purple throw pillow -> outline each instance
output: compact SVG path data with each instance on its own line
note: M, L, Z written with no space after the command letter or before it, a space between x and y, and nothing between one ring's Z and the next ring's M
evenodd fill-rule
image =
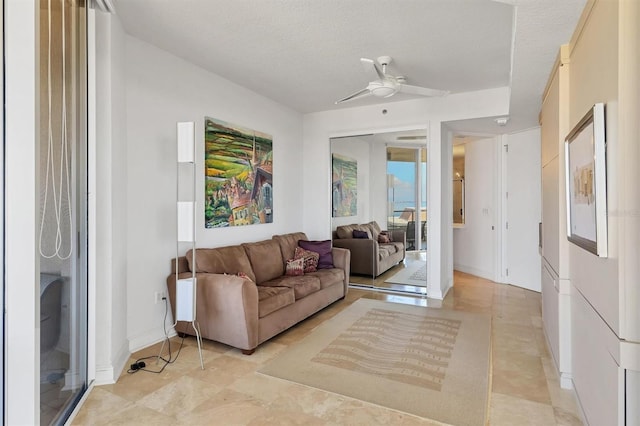
M352 233L353 238L358 239L368 239L368 233L365 231L357 230L353 230Z
M297 245L303 248L303 249L315 252L319 254L318 269L330 269L334 267L333 262L331 240L319 241L315 241L299 240Z

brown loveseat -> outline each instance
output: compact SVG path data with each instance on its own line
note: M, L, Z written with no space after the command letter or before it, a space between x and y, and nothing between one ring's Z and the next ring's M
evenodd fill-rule
M331 249L334 268L322 269L299 276L285 276L286 260L294 258L294 252L299 240L308 240L304 232L275 236L270 240L212 249L196 249L195 262L197 290L196 319L200 326L202 337L224 343L240 349L246 354L251 354L260 344L346 295L349 281L350 254L348 250L337 248ZM179 278L189 278L192 273L192 255L190 250L185 256L178 259ZM167 279L169 297L174 317L175 313L176 278L175 274L176 262L172 261L172 273ZM190 323L179 322L175 330L194 335ZM249 280L237 275L245 273Z
M366 224L354 224L337 227L333 234L333 247L345 248L351 251L351 262L350 269L352 273L376 277L403 260L406 253L406 240L405 231L401 230L387 231L382 231L377 222L373 221ZM354 238L353 230L367 233L366 238ZM389 242L379 242L381 232L389 237Z

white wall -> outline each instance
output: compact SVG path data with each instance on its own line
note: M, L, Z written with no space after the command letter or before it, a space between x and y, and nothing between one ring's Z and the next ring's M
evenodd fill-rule
M509 91L506 87L488 90L450 95L443 98L431 98L383 103L387 113L383 114L381 105L375 105L308 114L304 116L304 155L305 187L314 188L313 192L303 193L304 216L304 227L311 238L326 239L330 237L330 215L325 213L329 211L331 182L329 178L330 160L326 154L330 137L421 128L427 128L427 145L430 158L427 181L429 214L428 251L428 291L431 297L442 298L451 284L451 274L444 274L444 282L441 275L442 265L450 265L450 244L441 241L441 230L444 226L442 210L434 207L448 208L442 205L442 171L443 151L451 150L447 137L442 138L441 122L506 114L508 110ZM445 250L435 244L436 241L444 245ZM451 232L450 227L444 232Z
M302 187L305 174L302 141L302 116L298 113L137 39L126 37L126 85L127 155L113 160L127 168L128 195L126 203L127 219L127 330L131 351L146 346L163 338L162 321L165 305L154 303L154 291L166 291L166 278L170 272L170 260L175 256L176 220L175 194L176 190L176 121L196 121L197 197L198 206L197 247L215 247L271 238L275 234L307 230L303 227L303 192L310 197L326 197L321 216L330 217L329 193L318 193L314 185ZM205 116L219 119L270 134L273 138L274 223L268 224L205 230L203 209L204 193L203 141ZM328 165L329 147L324 143L322 149L311 162L321 158ZM329 168L323 168L322 173L325 182L329 179ZM323 233L328 234L330 225L325 219Z
M498 182L497 175L501 166L497 163L496 150L498 146L495 138L488 138L470 142L465 144L465 220L464 227L453 229L453 247L454 269L492 280L495 279L496 232L492 227L497 225L496 215L499 206L494 196L496 186Z
M387 162L387 148L385 144L371 142L371 155L370 178L372 191L370 192L371 206L371 220L375 220L383 230L388 228L387 224L388 216L388 201Z
M95 235L95 281L92 285L96 296L95 313L96 317L95 344L96 383L110 383L116 381L129 355L129 343L127 337L127 288L126 265L128 259L126 246L127 226L126 220L127 170L122 161L127 151L125 104L125 34L117 18L104 13L95 13L95 49L96 53L95 74L96 81L95 112L96 116L95 141L89 142L96 154L95 163L89 165L90 173L94 173L96 182Z
M36 132L38 125L36 113L38 106L37 83L39 79L36 63L36 29L37 3L19 0L5 0L4 22L5 60L5 99L6 123L4 139L5 153L5 198L6 202L5 225L6 251L5 255L6 317L6 364L5 371L6 389L10 391L5 394L6 424L39 424L40 397L39 390L39 342L40 324L37 286L39 281L36 259L36 226L38 206L36 188L38 173L36 166L37 155Z

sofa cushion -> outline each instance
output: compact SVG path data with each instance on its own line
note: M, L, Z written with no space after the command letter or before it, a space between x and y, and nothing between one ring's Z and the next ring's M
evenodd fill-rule
M378 240L378 237L382 230L376 221L372 221L364 225L369 231L371 235L370 238L375 239L373 240Z
M275 235L271 238L278 242L284 260L295 258L295 250L298 245L298 240L308 240L307 236L302 232L298 232L296 233L292 233L279 235Z
M255 276L255 282L259 284L277 277L284 275L285 269L285 263L283 260L278 242L273 239L251 243L245 243L241 245L243 247L249 260Z
M335 268L331 269L323 269L313 272L307 275L318 277L320 281L321 288L323 289L335 284L340 283L338 284L343 285L345 275L343 269Z
M353 233L354 230L367 232L368 235L367 238L371 239L372 237L371 231L369 227L365 225L353 224L348 225L338 226L336 229L336 233L339 239L347 239L354 238Z
M380 244L379 247L378 254L379 260L381 260L388 257L393 254L397 252L397 251L396 247L392 244Z
M304 258L299 258L297 259L291 259L287 260L286 265L285 275L290 276L299 276L304 274Z
M243 247L238 245L218 248L196 249L195 256L195 272L202 273L234 274L245 273L251 280L255 282L256 278L248 257ZM194 265L192 265L192 250L188 250L186 256L190 270L194 271Z
M319 254L310 250L306 250L301 247L296 247L294 254L294 259L303 259L303 269L304 273L313 272L317 270L319 259Z
M294 303L295 301L294 291L290 288L284 287L272 287L258 286L258 316L261 318L279 309Z
M260 287L266 286L273 287L284 287L293 289L296 301L312 293L319 291L321 288L320 278L308 274L301 276L283 276L266 282L259 286Z
M333 263L332 250L332 240L316 241L308 241L300 240L298 243L299 246L307 250L313 251L319 254L318 269L329 269L334 267Z

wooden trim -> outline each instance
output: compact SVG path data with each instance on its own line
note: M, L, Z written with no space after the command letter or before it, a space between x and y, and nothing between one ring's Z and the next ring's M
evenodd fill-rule
M582 35L584 29L596 4L599 0L589 0L586 5L582 13L569 43L569 56L571 55L575 47L578 43Z

